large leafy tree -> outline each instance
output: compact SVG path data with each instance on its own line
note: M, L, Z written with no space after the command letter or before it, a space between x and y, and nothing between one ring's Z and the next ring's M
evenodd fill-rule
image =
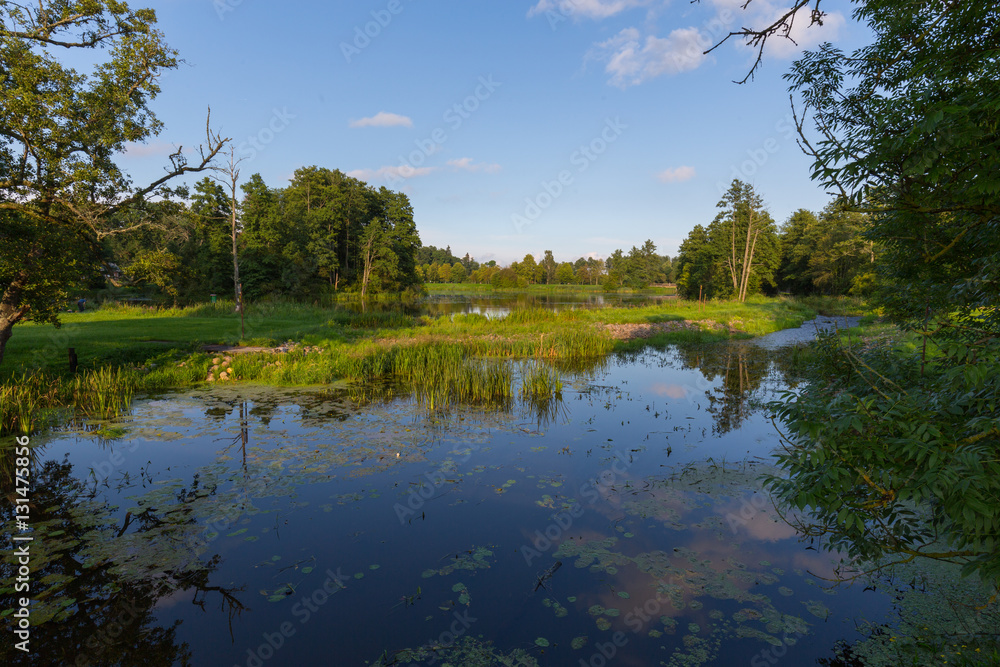
M195 164L188 164L180 149L173 157L167 174L153 183L136 187L115 161L129 142L141 142L160 132L161 125L148 105L159 92L158 79L163 71L177 66L177 53L166 45L152 9L134 10L118 0L45 0L35 3L0 2L0 226L0 362L15 325L25 319L56 323L58 310L75 281L91 270L99 241L149 223L116 214L152 193L173 177L207 168L226 140L210 132ZM87 72L76 71L58 58L70 51L92 52L97 63Z
M682 244L676 266L678 289L684 298L731 298L744 301L748 296L776 286L775 276L780 264L780 246L776 227L761 198L749 184L735 180L717 204L720 211L708 227L696 226Z
M775 286L774 276L779 259L779 248L775 226L760 197L749 184L735 179L716 206L721 210L708 228L709 238L715 252L716 259L722 266L722 270L716 272L716 283L713 287L716 295L744 301L749 294L759 292L765 286Z
M875 1L858 3L855 16L872 30L874 43L848 55L827 44L797 60L787 78L805 103L800 120L801 143L814 160L814 177L848 202L849 210L870 214L866 239L880 245L878 302L897 323L922 337L924 342L910 357L834 349L828 356L824 377L778 408L789 428L789 446L781 460L790 476L772 481L773 490L806 518L804 529L833 546L861 556L931 557L954 561L1000 585L1000 456L1000 386L1000 118L1000 9L992 3Z

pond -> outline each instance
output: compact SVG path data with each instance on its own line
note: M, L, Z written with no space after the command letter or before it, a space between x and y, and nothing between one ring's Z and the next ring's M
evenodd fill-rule
M287 389L220 385L138 401L123 420L33 439L36 455L32 555L34 603L31 660L5 646L4 664L237 665L654 665L813 664L832 655L835 642L861 638L854 625L860 614L876 619L892 609L892 595L860 584L833 586L835 557L805 544L773 508L758 477L769 472L780 437L761 404L796 383L790 348L772 348L765 339L622 354L563 375L561 400L542 405L518 402L501 411L458 407L432 411L388 387Z
M434 293L409 303L387 302L379 303L347 302L339 305L351 310L382 310L418 316L427 315L433 317L458 314L480 314L491 318L502 317L516 309L538 308L557 311L590 308L655 305L678 297L646 293L621 294L615 293L568 291L563 292L555 291L543 293L500 291L493 293Z

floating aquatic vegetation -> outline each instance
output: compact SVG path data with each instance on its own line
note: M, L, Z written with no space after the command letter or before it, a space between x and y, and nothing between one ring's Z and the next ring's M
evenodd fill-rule
M806 608L809 613L821 619L826 620L830 614L830 609L820 602L813 600L809 600L802 603Z
M448 557L449 563L445 566L439 569L427 569L422 573L422 577L429 578L437 575L446 576L458 570L468 570L487 569L491 567L489 559L493 557L494 553L490 548L484 547L476 547L461 553L452 555Z
M539 663L528 653L522 649L516 649L508 653L502 653L492 647L492 643L471 637L462 637L450 646L424 646L413 649L404 649L393 652L390 656L387 651L372 663L372 667L386 667L394 665L431 661L439 662L443 665L452 665L466 667L538 667Z
M462 583L457 583L450 589L454 592L459 594L459 603L468 606L471 604L471 597L467 587Z
M960 564L919 559L909 563L893 566L867 577L871 585L888 589L894 593L894 606L888 618L861 619L859 629L865 638L847 646L841 646L836 651L838 655L862 661L872 667L892 667L902 664L994 665L1000 655L1000 604L995 591L976 576L962 577ZM868 563L871 568L878 563Z
M755 605L734 614L733 620L741 625L757 621L765 626L766 633L758 627L746 631L746 637L799 632L803 634L808 633L808 624L800 618L778 612L766 595L752 593L748 590L763 577L768 584L778 581L771 573L750 570L744 563L731 558L720 562L700 558L697 553L687 547L677 547L670 553L659 551L646 552L630 555L616 551L617 539L612 537L601 540L569 540L562 542L554 555L558 557L576 557L574 565L579 568L594 567L607 571L617 567L633 567L651 576L650 584L658 599L678 610L688 607L696 611L705 607L705 597ZM592 605L588 612L599 620L607 616L613 616L618 610L610 612L600 605ZM721 627L721 615L709 613L709 617L716 621L711 632ZM673 631L673 620L666 617L670 623L667 631ZM606 621L598 626L610 625Z

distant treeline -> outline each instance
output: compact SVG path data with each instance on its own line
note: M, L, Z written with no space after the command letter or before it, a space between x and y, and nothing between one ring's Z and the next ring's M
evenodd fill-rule
M572 262L557 262L551 249L501 267L494 261L479 263L467 253L459 259L449 247L422 246L407 195L374 187L336 170L308 166L297 170L287 188L271 188L255 173L236 193L222 181L204 177L191 190L172 190L167 198L125 211L118 224L133 233L108 235L103 243L105 272L92 285L109 282L117 288L154 286L176 302L200 301L212 294L235 295L234 252L237 258L244 297L255 300L271 296L312 299L339 292L420 292L424 282L472 283L512 289L532 285L602 285L606 290L645 288L652 284L676 282L680 296L688 298L744 298L755 293L836 294L866 294L873 287L877 248L862 235L870 224L865 214L847 212L835 201L817 215L804 209L795 212L779 230L752 187L736 180L718 204L720 212L708 226L697 225L683 242L675 259L658 254L651 239L627 252L618 249L605 259L583 256Z
M529 252L521 261L512 263L506 267L498 265L494 260L481 265L467 254L461 259L454 257L449 247L442 251L432 246L418 250L419 265L417 271L425 282L464 283L475 283L501 288L517 288L535 284L548 285L570 285L574 284L603 285L607 289L629 288L642 289L652 284L668 282L672 274L671 259L667 256L656 255L656 246L648 239L641 248L633 247L627 254L619 249L606 259L580 257L574 262L556 262L552 250L545 250L539 261Z

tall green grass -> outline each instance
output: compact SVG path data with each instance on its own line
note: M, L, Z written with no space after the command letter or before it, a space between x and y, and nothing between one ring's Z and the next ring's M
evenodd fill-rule
M113 369L107 367L76 377L73 384L74 405L78 413L90 418L103 419L111 419L125 412L130 408L132 400L140 383L140 376L132 369Z
M0 386L0 436L14 434L32 434L42 429L47 423L47 415L56 410L71 408L77 417L93 419L113 419L128 411L137 390L141 385L141 376L133 370L115 369L107 367L71 378L54 377L43 373L23 374Z
M54 386L48 379L41 376L25 374L0 387L0 435L17 434L30 434L34 431L42 410L58 403L58 385Z
M853 302L754 297L745 303L669 301L648 305L555 311L542 308L516 309L504 318L464 315L417 318L396 310L375 307L335 308L276 300L249 304L245 314L248 339L265 346L292 339L314 348L282 354L232 354L226 380L289 386L318 385L345 379L360 384L378 382L404 387L426 405L441 406L456 402L507 405L512 401L516 362L528 360L565 371L594 369L613 352L689 340L721 340L731 328L757 335L797 325L816 315L816 309L855 308ZM96 311L68 314L57 338L51 328L30 324L17 327L3 369L7 381L0 383L0 433L35 429L46 409L71 408L81 416L106 417L126 411L135 394L205 383L216 356L194 351L203 343L237 343L241 320L229 300L183 308L154 308L130 305L108 305ZM703 329L668 332L647 340L617 341L600 325L661 322L685 319L703 324ZM81 363L79 376L64 376L64 348L76 347ZM546 394L530 380L525 395ZM558 393L552 381L548 394ZM547 386L541 377L537 386Z

